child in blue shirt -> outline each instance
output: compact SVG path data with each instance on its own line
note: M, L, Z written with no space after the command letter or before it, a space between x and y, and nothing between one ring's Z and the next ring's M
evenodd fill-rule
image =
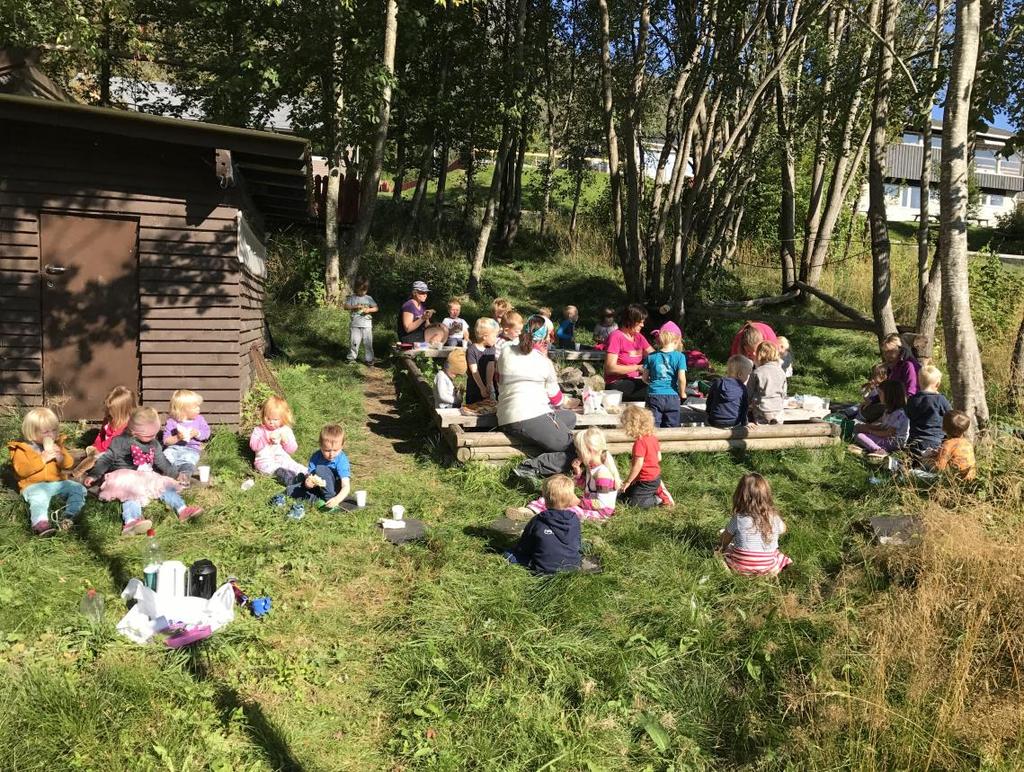
M646 406L653 414L655 427L679 427L681 420L680 409L683 396L686 392L686 356L678 350L681 345L682 337L680 328L674 322L667 322L656 333L660 349L644 358L649 380L648 396Z
M558 348L566 350L570 350L575 349L575 329L578 319L578 310L576 306L572 305L567 305L563 312L564 317L556 331L556 337Z
M529 521L515 547L504 555L510 563L521 565L536 574L552 574L562 571L578 570L582 563L582 544L580 520L576 509L579 501L575 494L574 481L565 475L554 475L546 480L543 487L543 499L547 507Z
M306 473L296 475L288 485L287 497L298 500L288 515L294 519L300 519L304 513L303 502L322 503L326 508L333 509L341 506L345 509L353 508L345 500L351 489L351 476L349 459L343 450L346 437L344 428L337 424L327 424L320 430L319 449L310 458ZM285 499L281 497L275 497L274 503L283 504Z
M737 353L727 361L726 377L719 379L712 384L707 397L706 410L709 425L718 428L729 428L746 425L748 418L749 400L747 382L752 371L752 362L746 357Z

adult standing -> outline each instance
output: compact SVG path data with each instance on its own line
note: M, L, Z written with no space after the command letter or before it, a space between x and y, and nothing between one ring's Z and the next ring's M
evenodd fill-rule
M622 309L619 315L618 328L608 336L604 368L606 388L623 392L623 401L645 401L647 396L647 384L643 378L641 367L646 355L655 351L642 333L647 316L647 310L639 304L631 304Z
M507 344L496 361L500 388L497 407L497 420L500 428L509 436L538 446L543 453L520 464L515 470L516 476L533 479L569 470L575 454L573 448L573 432L577 415L567 408L569 402L561 392L553 363L547 356L548 346L547 326L543 317L534 314L527 320L517 344Z
M415 281L412 285L410 298L402 305L398 318L398 337L400 343L419 343L425 340L424 334L433 314L433 310L425 307L429 291L428 285L422 281Z
M754 355L759 344L765 341L778 345L778 337L774 330L766 323L755 321L747 321L739 329L733 339L730 351L730 356L740 354L755 362Z

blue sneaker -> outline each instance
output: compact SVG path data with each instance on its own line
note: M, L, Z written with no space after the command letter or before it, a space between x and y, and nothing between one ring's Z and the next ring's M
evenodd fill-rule
M303 503L295 503L287 513L287 517L292 520L300 520L304 518L305 514L305 509Z
M284 493L279 493L271 498L268 503L273 507L282 507L287 503L287 499Z

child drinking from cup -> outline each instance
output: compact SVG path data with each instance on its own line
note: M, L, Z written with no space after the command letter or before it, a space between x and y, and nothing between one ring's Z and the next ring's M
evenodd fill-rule
M179 492L182 483L187 479L165 457L157 437L160 430L159 414L151 408L139 407L132 414L126 432L112 442L107 452L101 455L85 481L87 487L102 479L99 497L101 501L118 501L122 503L123 536L143 534L152 526L152 522L142 517L144 508L155 499L159 499L176 512L179 522L184 522L200 514L202 508L186 505Z
M73 466L73 459L64 446L64 437L58 436L59 422L55 413L48 408L35 408L27 412L22 422L22 435L25 441L13 441L8 444L11 462L21 495L29 508L31 531L42 538L52 536L57 530L52 523L49 512L51 502L56 498L65 498L66 508L59 527L66 529L71 527L84 505L87 490L79 482L66 479L66 471Z
M169 406L168 416L163 433L164 455L176 468L179 474L190 478L195 471L205 442L209 439L211 432L209 425L200 413L203 401L202 395L188 389L178 389L172 395Z
M271 396L264 403L261 409L261 423L251 431L249 446L255 453L255 467L260 473L277 477L282 484L287 484L294 475L305 472L306 467L293 459L291 455L298 448L292 426L294 420L292 411L286 400L277 396Z

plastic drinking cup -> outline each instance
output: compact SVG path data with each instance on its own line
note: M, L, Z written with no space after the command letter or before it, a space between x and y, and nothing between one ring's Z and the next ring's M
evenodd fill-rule
M356 490L355 493L355 498L357 506L361 508L366 506L367 496L367 492L364 490Z
M144 580L145 586L154 591L157 589L157 580L159 565L154 563L147 565L144 569Z
M210 478L211 466L198 466L199 481L202 483L208 483Z
M402 521L404 517L405 510L404 506L400 505L394 505L392 508L392 519Z

